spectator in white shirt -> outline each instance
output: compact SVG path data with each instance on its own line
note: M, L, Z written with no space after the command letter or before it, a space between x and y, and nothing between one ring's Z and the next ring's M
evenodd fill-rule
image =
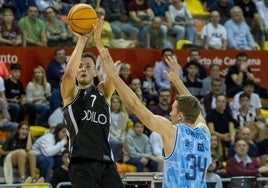
M56 168L62 165L62 157L61 152L65 149L64 146L65 146L67 142L66 131L66 125L64 124L58 124L55 128L51 128L51 130L47 133L40 137L36 140L33 146L33 150L36 154L37 164L37 166L40 170L40 175L45 178L45 182L50 182L51 169L56 169Z
M220 15L218 11L212 11L210 15L210 23L206 24L203 28L201 34L201 38L205 49L220 49L225 50L227 46L227 36L225 27L223 25L219 24L220 19Z

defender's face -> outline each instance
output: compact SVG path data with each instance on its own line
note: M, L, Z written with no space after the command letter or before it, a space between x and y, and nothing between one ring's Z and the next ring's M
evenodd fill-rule
M77 80L79 85L87 85L92 83L95 76L97 76L97 72L96 67L93 60L91 58L87 57L86 58L82 58L77 74Z

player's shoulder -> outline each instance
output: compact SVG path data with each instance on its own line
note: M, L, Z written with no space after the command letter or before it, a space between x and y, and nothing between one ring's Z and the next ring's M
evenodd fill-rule
M210 131L207 125L208 124L202 123L204 122L200 122L196 124L196 128L197 127L204 129L210 136Z

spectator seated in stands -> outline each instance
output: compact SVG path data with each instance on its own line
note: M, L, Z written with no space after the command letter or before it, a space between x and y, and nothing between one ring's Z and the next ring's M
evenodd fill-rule
M124 161L126 164L130 164L136 166L137 170L137 172L143 172L145 167L149 168L151 172L157 172L158 165L157 161L153 155L152 154L148 138L143 132L144 130L144 126L137 118L134 122L134 127L133 131L129 130L124 143L123 146L124 157Z
M24 88L23 84L20 80L21 72L21 65L19 64L12 64L10 67L10 72L11 74L9 78L5 79L5 93L7 97L6 97L8 104L8 110L11 116L11 121L19 123L25 120L25 116L28 115L28 121L30 125L35 125L36 117L36 113L35 108L33 104L27 102Z
M15 19L14 12L10 9L4 9L4 10L2 13L2 18L0 22L0 45L17 46L21 45L22 43L22 34L17 23Z
M157 0L149 0L150 6L153 11L155 16L157 17L161 17L162 21L161 26L163 30L164 34L165 37L169 36L169 38L167 38L168 42L167 44L171 45L170 48L173 48L175 42L180 41L178 40L183 40L185 36L185 30L184 26L173 24L171 17L171 14L169 10L169 2L165 1Z
M268 176L268 167L266 166L262 166L256 158L252 158L247 155L249 147L246 141L239 139L241 140L236 141L234 151L235 149L235 156L227 160L227 173L229 177L242 176L257 176L261 175L264 176Z
M233 2L235 5L240 7L242 9L245 20L250 29L251 32L254 37L255 41L258 43L262 50L263 48L264 40L263 36L264 30L264 24L262 19L257 10L256 5L254 0L237 0Z
M173 47L167 39L166 34L161 26L162 22L162 18L158 16L157 16L152 19L152 23L149 25L144 27L144 31L142 33L142 38L141 43L142 41L142 47L151 48L160 48Z
M158 92L158 104L156 104L150 107L150 111L155 114L158 115L165 117L168 119L170 119L171 105L171 94L170 90L166 89L163 89Z
M50 108L49 103L49 98L51 95L51 87L49 83L47 81L45 71L43 67L42 66L38 66L34 68L34 73L32 81L29 82L26 87L26 92L27 102L33 103L35 105L35 109L37 114L37 124L40 125L45 125L47 122L49 115Z
M152 23L153 22L151 22L154 16L154 14L152 10L149 5L149 2L145 0L133 0L128 3L128 8L129 18L129 22L131 25L139 30L139 34L138 39L139 43L141 43L143 42L141 37L143 34L141 33L145 32L144 29L146 27Z
M268 10L268 1L266 0L262 0L254 2L256 3L256 7L260 16L262 21L263 21L264 27L263 31L265 35L265 41L267 41L268 39L268 16L267 18ZM266 51L266 48L265 49Z
M18 123L10 121L10 115L8 111L7 105L5 101L2 101L4 100L0 98L0 114L2 118L0 120L0 130L2 131L6 131L15 132L17 130L18 124Z
M219 137L224 148L229 148L229 145L235 142L235 138L236 132L235 127L235 123L230 112L226 109L227 105L227 100L225 96L226 95L220 94L216 97L216 108L212 110L208 113L206 118L207 124L211 132L211 134L215 134ZM224 158L222 159L225 160L226 156L224 152L223 154Z
M152 132L151 133L149 137L149 141L151 148L153 156L155 156L158 161L157 160L158 164L158 172L163 172L163 165L164 155L163 157L164 152L163 147L163 143L162 138L160 134L154 131Z
M210 14L210 23L206 24L202 29L201 35L202 43L205 49L210 49L225 50L227 47L227 35L225 27L219 23L220 19L220 15L218 11L212 11Z
M241 110L243 110L244 112L243 116L244 120L251 121L255 121L260 120L265 122L265 118L261 113L262 103L261 105L260 96L256 93L254 92L255 88L254 90L255 85L254 81L250 80L247 80L243 82L243 91L238 92L234 97L234 99L231 106L232 112L235 118L236 113L241 114ZM243 106L239 103L241 103L243 98L240 98L241 95L243 95L243 93L248 96L248 100L243 108L240 108ZM249 117L246 117L246 115L249 115ZM240 119L234 118L238 120ZM244 111L246 110L248 110L248 111Z
M203 87L202 82L197 76L199 71L198 66L199 68L199 64L196 60L192 60L188 62L187 62L186 66L187 74L185 74L182 78L182 80L184 84L193 96L194 96L199 99L200 99L203 97L202 94L202 89Z
M55 127L51 126L49 132L38 138L35 142L33 146L33 151L35 152L37 161L37 166L40 170L40 174L45 178L45 182L50 182L51 174L51 170L57 168L62 165L62 152L66 148L64 148L67 142L66 129L66 125L62 123L59 124Z
M202 90L202 94L204 94L204 96L201 101L201 102L204 107L204 115L206 115L211 109L215 109L216 105L215 100L217 95L221 94L225 94L225 89L223 88L226 88L222 78L212 78L212 72L211 75L203 80L202 81L202 86L203 86ZM215 69L216 71L219 67L216 65L211 68L211 71ZM207 93L205 92L210 91Z
M194 21L192 16L183 0L174 0L169 6L169 10L171 17L172 22L175 26L176 25L183 27L185 32L185 39L190 40L194 45L195 43L195 34L196 36L195 30Z
M132 79L131 70L131 65L127 63L121 63L123 64L119 65L119 75L122 80L128 85L130 85Z
M207 170L206 177L206 182L209 183L215 183L215 187L213 188L220 188L224 187L222 185L221 177L217 174L216 173L216 172L220 165L219 163L220 163L216 155L213 154L211 155L212 161Z
M17 0L12 1L15 3L15 14L18 19L22 18L22 17L26 16L28 8L31 6L36 6L35 1L36 0L29 0L25 1Z
M229 20L225 22L224 26L226 29L227 33L228 47L229 49L242 50L252 50L256 49L256 45L254 40L251 34L248 26L244 19L243 13L240 7L236 6L234 6L231 10L231 17Z
M224 165L222 165L226 162L224 161L224 157L223 153L225 152L223 149L221 141L219 137L214 133L212 134L211 135L211 143L210 148L211 146L211 151L212 155L213 155L217 158L218 162L218 166L216 172L216 173L222 177L226 177L226 170Z
M111 98L111 122L109 136L110 134L109 143L113 153L115 163L116 162L122 161L122 159L120 155L120 151L122 151L122 147L125 139L126 129L127 122L129 121L128 114L127 114L123 103L118 95L114 94Z
M57 12L55 8L53 7L47 7L44 11L45 24L47 39L47 45L50 46L72 46L73 44L73 39L64 22L60 20L57 16Z
M53 92L54 89L59 89L60 87L60 82L61 78L64 73L66 65L66 52L64 48L58 48L55 50L54 57L48 64L46 71L47 80L50 84Z
M28 10L27 15L20 19L18 23L21 30L26 41L26 45L29 46L47 46L47 36L45 30L45 26L44 21L38 18L38 9L36 6L32 5L33 6L29 6Z
M197 77L202 80L207 77L207 71L205 66L201 64L201 53L199 49L193 48L190 50L189 59L188 63L189 62L194 60L198 62L198 69L199 69ZM183 76L187 75L187 63L183 66Z
M114 34L115 39L120 39L137 40L139 32L139 30L128 23L128 17L127 13L123 0L101 0L101 4L104 9L106 13L105 18L110 24Z
M247 127L243 127L245 128L241 128L238 133L238 139L241 139L247 142L248 147L248 151L247 155L252 158L256 158L259 162L260 161L259 156L259 152L257 146L252 139L252 137L251 130ZM232 144L229 149L229 152L228 159L232 157L234 157L235 153L234 146L235 148L234 144Z
M241 129L245 127L246 122L256 122L257 120L257 118L255 109L250 108L250 97L245 93L241 93L239 97L239 105L240 105L239 109L235 112L233 113L233 117L236 122L237 128Z
M224 25L227 20L231 18L231 14L230 11L233 6L234 6L233 3L230 2L230 0L215 0L217 1L213 3L209 9L209 11L218 11L220 14L220 24Z
M158 97L157 99L158 93L156 89L156 85L155 80L153 76L153 66L147 64L147 65L144 66L143 75L144 76L140 79L141 81L141 86L143 98L145 99L147 104L145 105L148 107L157 103L158 101Z
M59 183L64 182L70 182L70 178L68 173L69 159L69 152L66 150L65 149L62 153L62 158L63 164L59 167L54 170L53 173L51 180L51 184L53 188L56 188ZM62 186L60 187L65 188L65 186ZM66 188L69 187L71 186L66 186Z
M170 81L165 77L164 72L165 71L169 72L170 70L170 69L166 62L166 58L169 56L173 56L174 55L173 50L169 48L166 48L162 50L161 55L162 56L160 61L156 61L154 67L153 73L156 83L157 89L158 91L162 89L171 89ZM180 75L183 75L182 72L181 66L178 63L178 70L180 73Z
M225 77L225 82L227 89L226 94L227 92L227 97L234 97L235 94L243 90L242 87L243 82L247 80L251 80L255 83L258 83L258 81L254 76L249 66L248 60L248 56L247 54L243 52L240 52L236 54L236 60L235 65L233 65L229 68L227 73Z
M114 37L114 35L113 31L109 22L105 20L103 23L102 29L101 40L104 46L109 47L111 46L111 41ZM101 7L97 7L95 10L97 14L97 16L98 18L102 16L106 17L106 15L105 10ZM89 46L95 46L95 44L93 40L93 37L91 37L88 43Z
M28 163L29 166L31 179L33 178L33 180L30 180L27 177L27 182L29 183L33 181L33 182L37 182L38 181L37 177L35 173L36 165L36 156L32 149L32 140L31 135L29 130L29 126L26 122L21 122L18 127L16 133L8 138L3 144L2 148L1 149L1 161L4 166L4 171L6 182L7 184L11 184L13 181L13 172L12 167L14 167L18 168L20 176L20 181L21 183L25 183L26 179L26 169Z
M40 17L42 20L44 16L43 13L45 14L45 9L48 7L53 7L57 12L61 12L62 8L61 3L60 5L60 1L54 0L48 0L50 1L44 0L35 0L36 6L38 7L38 11L40 12L39 18Z

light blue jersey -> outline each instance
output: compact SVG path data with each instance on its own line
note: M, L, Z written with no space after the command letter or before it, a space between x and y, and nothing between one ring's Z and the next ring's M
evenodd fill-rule
M163 188L206 188L206 175L207 169L211 162L210 137L209 133L203 128L198 127L192 128L184 124L177 124L176 132L176 136L173 150L169 156L164 160L164 171Z

